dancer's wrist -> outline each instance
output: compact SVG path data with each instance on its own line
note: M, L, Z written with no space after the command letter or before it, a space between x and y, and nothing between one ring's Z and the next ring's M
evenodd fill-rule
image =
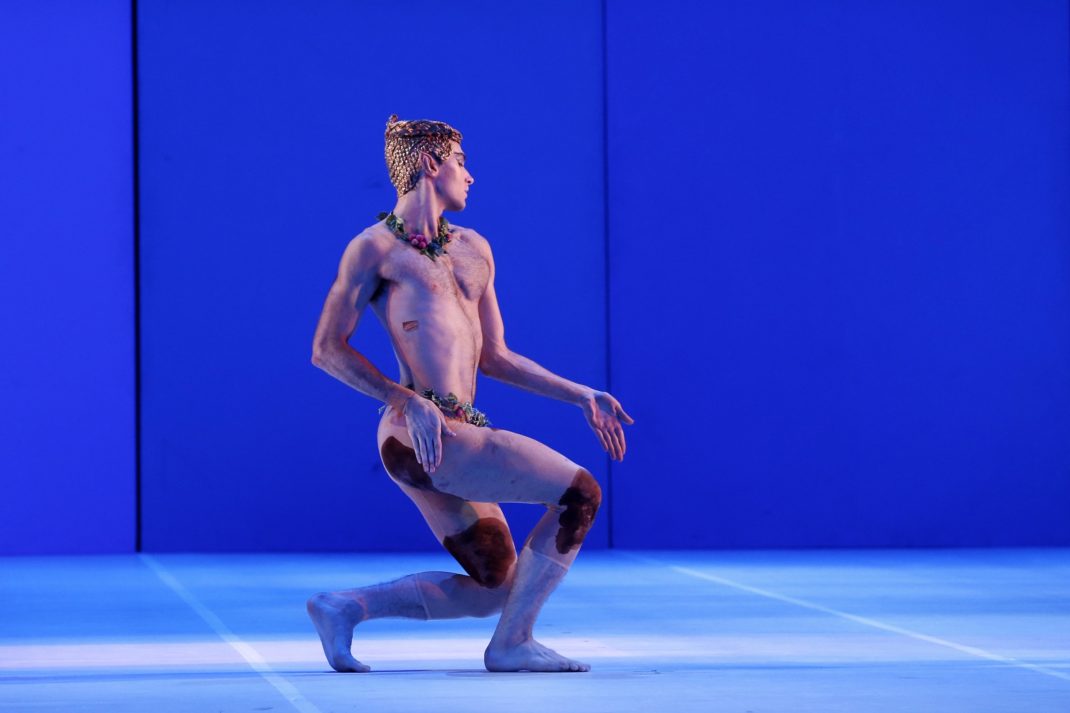
M583 387L578 396L573 402L578 407L583 408L594 402L596 397L599 392L589 387Z
M413 390L398 385L396 389L392 390L387 400L388 404L397 410L403 413L409 402L416 394Z

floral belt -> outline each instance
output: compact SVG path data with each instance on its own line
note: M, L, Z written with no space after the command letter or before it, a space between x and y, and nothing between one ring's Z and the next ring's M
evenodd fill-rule
M428 387L420 395L430 400L447 416L462 420L469 424L479 427L489 427L491 423L484 414L473 406L471 402L460 402L457 396L451 391L444 397ZM381 414L385 409L385 405L378 410ZM415 386L410 384L406 387L411 389Z
M472 401L459 401L452 391L444 396L437 394L434 389L425 389L420 395L429 400L445 414L461 420L474 426L489 426L490 422L484 413L472 405Z

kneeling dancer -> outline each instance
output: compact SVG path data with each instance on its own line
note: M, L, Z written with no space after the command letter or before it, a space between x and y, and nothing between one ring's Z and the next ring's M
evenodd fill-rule
M587 671L590 667L545 647L533 638L533 626L542 606L572 564L600 506L601 490L590 472L544 444L520 434L497 428L474 405L477 370L505 383L577 405L611 457L621 461L626 450L622 423L634 423L612 395L562 378L507 348L494 286L495 268L490 242L474 230L448 223L442 212L463 210L473 180L460 144L462 135L443 121L401 121L391 115L386 129L386 163L398 196L395 207L354 238L345 249L316 330L312 362L356 390L383 402L377 442L384 467L397 486L413 501L440 542L468 575L424 571L388 583L313 595L306 604L329 663L337 671L362 672L370 669L351 655L353 629L365 620L382 617L442 619L502 613L483 658L490 671ZM369 304L389 335L399 365L400 379L392 382L348 343L363 311ZM540 503L547 508L517 556L510 531L498 502Z

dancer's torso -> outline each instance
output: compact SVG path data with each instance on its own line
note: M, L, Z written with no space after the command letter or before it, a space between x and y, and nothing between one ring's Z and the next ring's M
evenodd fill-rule
M482 344L482 334L478 306L490 276L489 263L477 242L482 239L463 228L454 226L456 231L446 247L448 253L433 261L413 247L388 234L380 239L394 241L380 264L381 285L371 299L370 305L389 335L399 364L400 384L413 384L417 394L430 387L443 396L451 391L462 401L475 401L476 375Z

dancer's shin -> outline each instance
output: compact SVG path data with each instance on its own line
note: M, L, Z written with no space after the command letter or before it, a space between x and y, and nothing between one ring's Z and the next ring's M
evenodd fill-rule
M518 557L515 578L491 642L491 646L515 646L532 638L534 624L545 602L567 573L569 563L535 550L530 545L524 547ZM575 557L574 553L570 553L569 561Z

